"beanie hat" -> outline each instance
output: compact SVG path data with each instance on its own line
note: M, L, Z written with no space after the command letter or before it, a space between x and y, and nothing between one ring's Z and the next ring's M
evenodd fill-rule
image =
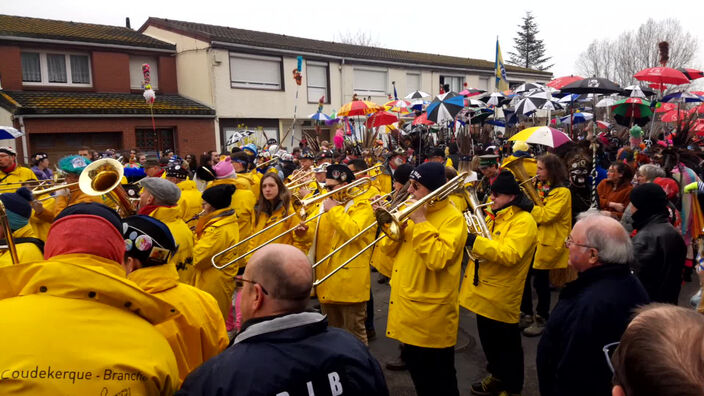
M232 165L230 156L219 162L213 167L214 172L215 170L215 175L216 179L232 178L236 177L235 169Z
M413 170L413 166L408 164L402 164L397 168L393 174L393 180L401 184L405 184L408 182L410 175Z
M347 183L351 182L355 180L355 176L353 172L345 165L334 164L326 167L326 179L330 179L335 180L341 183Z
M505 170L500 172L490 187L491 192L496 194L517 195L521 193L520 187L517 182L513 174L509 170Z
M1 147L0 148L0 152L5 153L9 155L16 156L16 150L11 147L7 146L3 146Z
M249 151L250 153L250 155L252 155L256 157L258 152L256 145L255 145L251 143L244 146L243 145L243 150L245 151Z
M147 267L164 264L168 262L170 257L177 249L173 236L167 226L162 222L150 216L137 215L128 217L122 220L123 227L122 232L125 244L125 251L128 256L138 259L141 263L143 267Z
M414 180L426 187L431 191L434 191L446 183L445 168L443 164L435 162L427 162L416 167L410 174L409 179Z
M188 171L179 164L175 163L170 163L170 165L166 170L166 177L176 178L180 180L186 180L189 175Z
M181 193L180 189L173 183L165 179L157 177L147 177L140 180L139 184L153 196L159 204L170 206L176 205L180 199Z
M5 207L5 209L10 227L13 232L27 225L32 212L32 209L30 203L33 198L32 192L23 186L14 193L8 193L0 194L0 199Z
M634 207L637 208L637 212L642 212L648 215L665 211L667 203L667 197L665 192L662 187L655 183L645 183L635 187L631 192L630 200Z
M71 156L63 157L58 164L59 169L67 173L76 174L80 174L91 161L82 156L76 155Z
M216 209L223 209L228 207L231 205L232 195L235 193L236 189L235 185L229 184L223 184L215 186L206 189L202 194L202 199Z

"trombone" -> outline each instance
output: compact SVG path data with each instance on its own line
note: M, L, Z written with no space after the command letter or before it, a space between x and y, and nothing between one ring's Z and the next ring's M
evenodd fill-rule
M272 159L262 163L256 166L256 168L269 167L267 166L274 164L272 163L278 162L279 158L277 157L272 158Z
M334 196L339 197L340 203L345 203L365 193L371 186L371 180L364 178L355 181L337 190L315 196L305 200L294 197L292 205L294 209L293 213L281 219L267 227L229 247L217 253L211 257L211 262L214 267L218 269L222 269L229 266L260 249L268 244L273 242L292 231L299 226L307 223L323 215L325 212L320 213L310 218L307 218L307 209L318 202ZM305 221L281 233L256 247L228 262L221 265L216 264L216 259L230 251L239 247L255 237L265 232L271 228L298 214L301 218L305 218Z
M96 196L107 194L120 184L122 178L124 173L124 169L120 163L113 159L106 158L95 161L90 164L81 172L78 182L55 186L39 190L32 191L36 195L42 195L63 189L78 186L81 191L87 195Z
M358 177L366 173L368 174L372 171L378 168L382 168L382 164L377 164L363 170L358 171L354 173L355 177ZM369 175L367 176L372 177L372 175Z
M424 205L432 205L450 196L455 190L464 185L464 181L468 174L467 172L463 172L436 190L432 192L403 209L399 209L405 200L390 208L376 208L375 213L376 221L336 249L333 253L339 251L343 247L360 237L374 226L377 225L381 228L382 232L376 239L367 245L349 259L340 265L320 280L314 281L313 285L318 286L376 244L384 238L388 237L396 242L401 239L403 235L401 225L412 213ZM329 258L330 254L325 257L313 265L314 268Z

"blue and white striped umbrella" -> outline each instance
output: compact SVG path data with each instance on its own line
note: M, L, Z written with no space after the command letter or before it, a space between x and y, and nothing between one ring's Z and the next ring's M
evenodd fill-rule
M321 112L317 112L315 113L310 115L309 117L310 119L322 122L325 121L329 121L331 118L327 115Z
M13 127L7 126L0 126L0 140L7 139L14 139L25 135L23 132Z
M426 109L427 115L427 119L436 123L441 123L447 121L452 121L463 108L464 106L464 97L454 92L449 92L437 96Z

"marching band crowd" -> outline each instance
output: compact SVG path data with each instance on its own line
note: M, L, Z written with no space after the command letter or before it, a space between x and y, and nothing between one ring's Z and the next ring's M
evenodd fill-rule
M457 376L475 375L455 370L455 352L461 307L473 313L489 374L469 389L476 395L519 395L525 382L522 336L541 336L536 360L541 395L704 395L702 340L704 316L677 306L682 281L691 275L698 249L693 210L699 186L698 172L660 152L640 153L604 150L589 176L591 154L539 153L523 141L514 143L511 153L495 146L472 157L448 154L456 150L435 147L423 154L398 148L338 152L323 142L318 153L304 147L292 150L248 144L225 153L147 155L136 151L98 153L87 148L59 160L54 172L46 152L33 155L31 169L18 164L14 149L0 146L0 202L4 250L0 254L0 394L202 395L389 394L383 372L366 345L376 334L373 324L372 270L391 280L386 336L401 343L400 360L388 368L407 368L418 395L459 395ZM589 209L591 185L595 186L599 210ZM551 303L551 287L561 288L557 304Z

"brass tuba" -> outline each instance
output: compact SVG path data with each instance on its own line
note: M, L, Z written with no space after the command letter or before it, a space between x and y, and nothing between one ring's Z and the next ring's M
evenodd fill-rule
M544 206L543 202L533 184L536 179L536 176L532 177L528 174L525 168L525 163L528 162L534 163L537 161L533 158L519 157L501 166L511 171L515 177L519 185L526 195L533 201L535 205Z

